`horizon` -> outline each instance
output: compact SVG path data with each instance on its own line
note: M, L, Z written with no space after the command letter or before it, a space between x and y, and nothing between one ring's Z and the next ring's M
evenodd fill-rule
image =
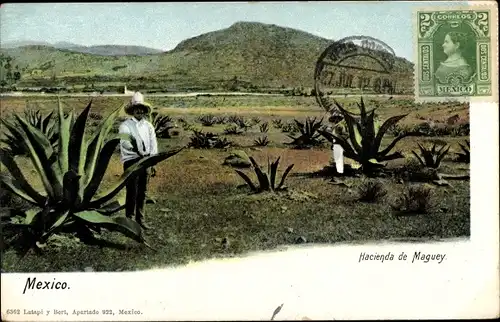
M413 62L413 45L407 40L412 38L412 18L400 19L405 15L410 15L414 7L423 6L420 1L393 1L379 2L369 1L362 5L358 2L340 2L330 3L318 2L244 3L240 2L224 3L86 3L63 4L37 3L4 4L0 5L0 45L18 42L46 42L52 44L67 42L87 47L108 45L123 46L140 46L165 51L170 51L183 41L207 33L227 28L237 22L255 22L295 29L328 39L335 40L354 35L362 35L374 37L388 44L398 56ZM444 6L457 3L457 1L439 1L425 4L425 6ZM380 23L373 23L373 16L377 17ZM344 26L340 28L332 28L331 24ZM206 16L219 18L206 21ZM328 4L334 10L324 10ZM352 19L354 13L361 18ZM398 30L396 34L387 31ZM99 40L94 39L97 33Z

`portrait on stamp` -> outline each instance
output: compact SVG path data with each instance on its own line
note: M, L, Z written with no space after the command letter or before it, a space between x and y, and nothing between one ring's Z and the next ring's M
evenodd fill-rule
M473 68L468 62L464 55L467 51L467 47L470 41L467 33L459 32L448 32L445 37L442 46L443 53L448 57L438 65L435 75L439 82L444 84L451 83L456 79L460 82L470 82L471 78L475 76ZM470 52L472 57L468 57L472 61L475 55L474 51Z

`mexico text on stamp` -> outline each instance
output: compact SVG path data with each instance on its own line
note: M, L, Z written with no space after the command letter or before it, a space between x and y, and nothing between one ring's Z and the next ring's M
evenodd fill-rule
M431 8L414 10L415 36L415 99L420 102L453 100L466 101L498 101L497 71L497 53L496 10L494 6L471 6L465 7Z

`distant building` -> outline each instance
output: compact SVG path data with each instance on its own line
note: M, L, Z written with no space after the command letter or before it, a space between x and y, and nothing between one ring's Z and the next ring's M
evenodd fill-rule
M130 91L128 90L126 85L124 85L123 94L128 95L132 95L136 92L134 91Z

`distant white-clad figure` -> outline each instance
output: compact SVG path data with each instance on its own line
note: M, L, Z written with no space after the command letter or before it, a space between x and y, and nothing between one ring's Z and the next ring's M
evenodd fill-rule
M344 162L343 153L343 149L340 144L335 144L335 139L333 139L333 148L332 146L333 152L333 156L337 172L339 173L343 173L344 169Z
M335 139L332 139L332 149L333 159L335 163L336 169L338 173L343 173L344 169L343 148L338 143L337 145ZM333 127L329 126L328 125L327 131L333 133L335 132Z

